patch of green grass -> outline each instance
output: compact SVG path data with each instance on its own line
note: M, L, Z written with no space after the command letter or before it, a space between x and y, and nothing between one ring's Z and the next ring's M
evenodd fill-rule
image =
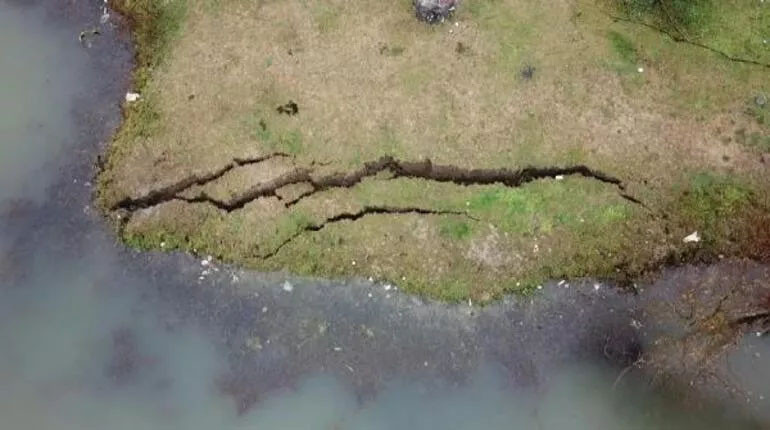
M402 55L406 49L404 47L397 45L393 46L387 45L383 45L380 49L380 53L386 56L391 57L396 57Z
M713 0L618 0L619 6L630 16L635 19L653 19L668 30L680 33L685 32L700 32L704 30L713 15Z
M602 228L627 219L632 215L627 205L610 201L605 201L587 206L586 202L594 195L602 192L596 186L585 181L567 181L563 182L541 181L519 188L496 187L483 191L470 200L468 208L472 213L482 215L488 219L494 219L503 230L512 233L528 236L542 233L546 234L551 233L556 229L578 232L583 230L586 225Z
M295 234L313 224L313 220L311 216L301 211L294 211L287 216L281 218L276 228L276 235L282 239Z
M304 148L303 141L303 135L298 129L294 129L285 131L273 131L265 120L261 119L256 121L250 120L248 126L252 129L251 136L258 140L273 151L280 151L295 155L301 154Z
M456 240L464 240L471 236L472 231L470 226L467 222L445 217L439 224L439 233L444 237Z
M134 76L134 86L139 89L144 88L154 68L159 65L167 53L171 42L179 32L187 12L187 0L116 0L110 3L115 10L128 17L133 27L136 46L137 67Z
M320 33L327 33L335 30L338 26L341 11L339 7L332 4L326 1L317 1L311 7L311 13L316 27Z
M768 101L767 97L763 95L757 95L757 96L748 101L745 112L756 121L757 124L761 126L770 127L770 101ZM757 100L762 100L765 104L759 105Z
M273 139L273 135L271 131L268 127L267 122L263 119L259 119L255 124L251 124L252 130L253 130L251 136L266 144L270 143Z
M277 150L282 150L290 154L297 155L303 152L303 136L300 130L294 130L290 130L280 135L277 142L275 146Z
M703 172L694 175L691 179L688 188L685 192L681 202L683 214L687 220L703 233L704 239L707 243L717 241L723 236L722 232L730 230L730 226L736 222L736 218L750 203L752 192L748 186L730 177Z
M393 128L386 125L380 128L380 134L376 141L376 144L380 152L385 155L395 156L400 155L401 147L401 142Z
M681 0L614 0L619 8L632 19L653 24L678 37L705 44L734 56L766 62L770 62L770 50L764 42L767 38L767 30L770 26L770 15L765 5L758 1Z
M635 65L637 63L638 59L637 51L632 41L625 36L615 31L610 31L608 34L608 39L613 50L620 60L627 64Z
M512 78L518 79L521 68L525 66L528 58L532 57L532 47L537 45L533 40L540 31L535 25L544 23L538 19L543 12L542 8L538 3L529 3L526 8L514 8L510 4L500 0L468 0L463 3L461 10L467 10L471 17L499 47L499 52L493 60L496 66Z

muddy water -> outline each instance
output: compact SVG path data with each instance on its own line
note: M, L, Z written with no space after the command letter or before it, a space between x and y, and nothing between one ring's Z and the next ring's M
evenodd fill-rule
M280 275L247 273L184 255L138 254L117 245L90 205L92 163L119 118L118 103L129 86L125 78L131 55L113 16L88 49L77 42L77 33L99 23L101 2L0 1L0 341L0 429L359 429L664 428L756 428L739 407L707 401L680 401L679 396L652 389L641 376L622 371L638 358L645 341L642 313L633 306L634 298L605 285L548 285L536 299L510 299L486 309L421 302L386 286L364 282L338 283L289 279ZM766 337L753 336L729 360L737 381L749 395L740 399L761 413L770 383L770 345ZM690 270L671 275L692 279L713 276L709 271Z

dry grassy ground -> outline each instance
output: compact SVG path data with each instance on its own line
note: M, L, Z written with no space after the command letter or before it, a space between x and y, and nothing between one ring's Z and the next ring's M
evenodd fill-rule
M280 0L171 0L150 5L142 0L122 0L118 6L135 17L140 52L136 86L143 98L127 107L126 123L116 138L100 180L100 203L116 220L123 238L135 246L187 250L260 269L328 276L364 276L397 283L408 290L450 300L490 300L504 292L527 290L547 278L590 276L627 277L672 258L701 253L762 255L770 240L758 234L755 223L767 216L770 108L763 98L770 88L770 4L741 0L714 3L698 28L665 28L653 17L631 15L610 1L465 0L451 20L431 27L414 19L410 1ZM698 230L704 241L686 245L681 238ZM278 107L296 102L297 114L279 112Z

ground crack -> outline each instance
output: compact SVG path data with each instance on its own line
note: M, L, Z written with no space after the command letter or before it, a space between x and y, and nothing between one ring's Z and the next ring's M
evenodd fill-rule
M293 157L285 153L277 152L266 155L252 158L247 158L243 159L237 158L223 167L213 172L203 175L192 174L186 178L168 186L153 190L144 196L137 198L132 198L128 197L113 205L111 209L114 210L123 209L132 212L136 210L150 207L175 199L176 194L183 192L191 187L204 185L220 178L234 169L243 166L260 163L274 158L289 157Z
M466 212L460 211L427 209L418 207L402 207L380 206L366 206L359 211L350 213L348 212L335 215L325 219L319 223L309 224L300 229L283 241L271 251L265 254L259 256L259 258L266 260L275 256L286 246L304 234L310 232L317 232L322 230L332 224L345 221L356 221L371 215L399 215L408 214L431 215L445 215L462 216L475 221L479 221L479 219L472 216Z
M236 161L213 173L205 176L193 176L168 187L156 190L143 197L135 199L127 199L117 204L113 209L126 209L131 211L174 200L184 201L190 203L206 203L226 212L230 212L241 209L249 203L264 197L279 197L276 192L287 185L305 184L310 186L310 190L289 201L284 202L284 206L288 208L313 195L334 188L350 188L368 178L388 171L391 175L391 179L400 178L423 179L438 182L448 182L463 186L501 184L510 187L518 187L530 182L541 179L552 179L567 176L578 175L612 185L618 188L621 197L633 203L644 206L641 201L626 193L621 180L590 168L584 165L561 167L528 167L520 169L499 168L493 169L467 169L451 165L434 164L429 160L412 162L408 161L401 161L389 156L384 156L374 161L365 163L361 169L348 173L336 173L320 177L314 177L312 168L298 168L267 182L258 184L242 193L227 200L220 200L212 197L204 192L192 197L180 196L181 193L194 185L204 185L219 178L236 167L247 163L243 161ZM287 156L283 154L273 154L266 157L248 161L249 165L276 156Z

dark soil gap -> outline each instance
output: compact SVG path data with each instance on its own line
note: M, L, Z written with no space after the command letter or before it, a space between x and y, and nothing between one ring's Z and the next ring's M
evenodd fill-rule
M180 193L195 185L204 185L219 178L236 167L261 161L278 156L288 156L284 154L274 154L258 159L235 161L211 174L200 176L192 176L173 185L156 190L140 198L123 200L112 208L131 211L152 206L173 200L181 200L193 203L208 203L222 210L229 212L241 209L247 204L263 197L276 196L276 191L287 185L300 184L307 184L311 186L311 190L284 204L288 208L315 194L333 188L349 188L368 178L383 172L390 172L393 178L415 178L441 182L450 182L461 186L502 184L508 187L516 187L540 179L550 179L562 176L578 175L616 186L624 199L637 204L642 204L639 200L626 194L621 180L583 165L563 167L528 167L520 169L499 168L495 169L467 169L455 166L434 164L429 160L411 162L398 160L389 156L382 157L374 161L365 163L361 169L348 173L336 173L318 178L312 176L313 170L308 168L300 168L280 176L271 181L257 185L238 196L226 201L217 200L203 193L191 198L180 197Z
M258 256L263 259L269 259L277 255L280 250L305 233L310 232L317 232L322 230L331 224L346 221L355 221L370 215L375 215L379 214L384 215L414 214L427 215L446 215L463 216L475 221L480 221L466 212L445 210L435 210L416 207L367 206L357 212L349 213L341 213L325 219L321 222L307 225L297 231L282 242L269 253Z

